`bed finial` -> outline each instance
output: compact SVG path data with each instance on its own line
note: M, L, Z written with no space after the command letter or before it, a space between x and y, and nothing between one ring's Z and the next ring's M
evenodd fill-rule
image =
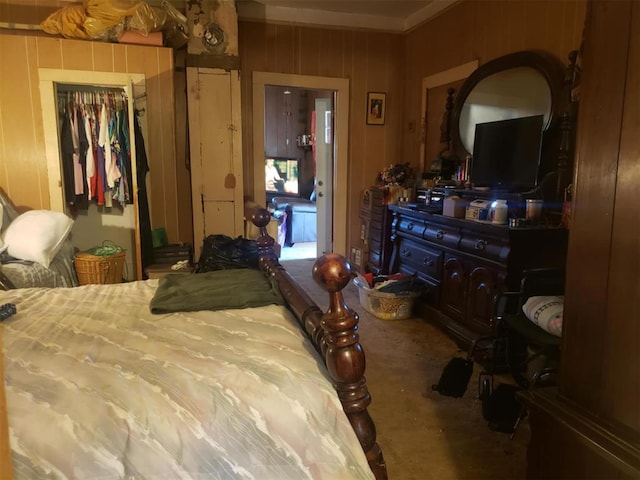
M372 400L364 378L365 365L365 353L359 342L358 327L358 315L345 304L342 291L348 284L352 277L351 267L347 259L338 254L330 253L322 256L315 262L312 275L314 279L330 296L329 309L322 317L321 325L325 333L323 351L327 368L334 383L344 410L352 425L364 450L370 466L377 480L387 479L386 465L380 448L376 440L376 429L367 409Z
M330 293L339 292L346 287L351 279L351 267L348 261L341 255L333 253L328 253L320 257L315 263L313 269L313 278L322 288Z
M261 263L265 259L274 260L277 264L277 256L274 249L275 241L267 232L266 227L271 220L271 214L265 208L254 208L250 215L251 222L259 228L259 236L256 241L258 249L258 255Z

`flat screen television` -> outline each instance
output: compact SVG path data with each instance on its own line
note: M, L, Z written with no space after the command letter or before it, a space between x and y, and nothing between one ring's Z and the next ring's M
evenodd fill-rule
M513 192L523 192L528 191L536 187L539 173L543 130L543 115L524 117L476 124L470 180L474 186L488 187L494 190Z
M265 159L265 188L267 193L276 193L285 196L299 196L299 181L298 160L289 158L270 157Z

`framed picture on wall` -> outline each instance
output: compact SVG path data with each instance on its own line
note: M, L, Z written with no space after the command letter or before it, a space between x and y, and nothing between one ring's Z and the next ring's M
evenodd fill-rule
M368 92L367 97L367 104L366 123L370 125L384 125L386 113L386 93L376 92Z

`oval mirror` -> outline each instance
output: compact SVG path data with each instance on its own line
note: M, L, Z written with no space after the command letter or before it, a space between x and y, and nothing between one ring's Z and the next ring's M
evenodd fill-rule
M543 125L546 132L554 122L564 73L562 65L552 57L542 52L524 51L507 55L486 63L474 71L461 88L454 105L452 124L452 139L455 152L461 159L473 151L476 124L537 115L544 115Z
M467 152L473 152L476 124L481 123L539 115L544 115L543 125L546 130L551 118L552 98L551 88L545 77L538 70L528 67L520 67L499 72L482 79L468 95L463 105L460 114L459 123L460 141Z

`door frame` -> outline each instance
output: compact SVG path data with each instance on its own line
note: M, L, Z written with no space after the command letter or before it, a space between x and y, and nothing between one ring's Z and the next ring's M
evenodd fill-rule
M254 201L262 205L266 204L266 198L263 161L257 161L265 157L264 134L265 96L265 86L271 85L280 86L287 86L315 90L326 90L335 92L334 114L334 129L333 190L334 194L332 212L333 223L332 231L333 245L331 251L344 255L347 251L347 208L349 104L349 78L325 77L254 71L252 80L253 90L253 142L254 188L253 193Z
M128 102L128 117L130 132L130 148L132 181L133 223L135 252L133 252L136 271L136 279L143 279L138 196L135 138L133 133L135 120L134 115L136 98L146 98L146 78L145 74L112 72L38 68L38 77L41 101L47 170L49 193L50 210L66 213L62 180L62 163L59 139L59 133L60 129L57 111L56 85L59 84L124 89Z
M471 73L477 69L479 63L476 59L464 64L422 78L421 118L420 148L418 164L422 166L422 171L429 171L429 166L425 157L426 143L426 127L427 115L429 108L428 97L429 99L429 89L439 87L443 85L467 78Z

